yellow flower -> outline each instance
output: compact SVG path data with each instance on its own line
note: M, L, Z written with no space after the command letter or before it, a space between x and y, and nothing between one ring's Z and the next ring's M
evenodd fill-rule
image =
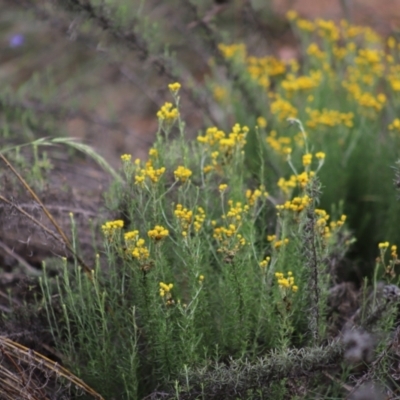
M389 247L389 242L385 241L387 242L382 242L378 244L379 249L385 250L386 249Z
M286 18L290 21L292 21L298 18L298 14L297 12L293 10L289 10L286 14Z
M221 193L225 192L225 191L228 187L228 185L226 184L220 184L219 186L219 190Z
M124 221L122 220L116 220L114 221L109 221L102 225L101 229L105 235L111 235L117 230L122 229L124 225Z
M266 128L267 126L267 120L263 117L261 116L257 118L257 125L261 128Z
M174 172L174 173L176 180L181 180L182 182L186 182L190 177L192 175L192 171L189 169L182 166L179 166Z
M131 155L129 154L125 154L121 155L121 160L124 162L129 162L131 159Z
M317 152L315 155L317 159L322 160L324 160L326 155L325 154L324 152Z
M178 118L179 114L179 112L177 108L173 108L173 107L172 103L166 102L157 113L157 117L162 121L166 121L167 123L171 124Z
M158 156L158 150L154 148L150 148L149 151L149 156L152 157L157 158Z
M181 87L181 84L177 82L173 83L172 83L168 85L169 90L174 93L177 93Z
M302 158L303 166L306 167L310 165L312 161L312 155L311 153L307 153L305 154L304 154Z
M159 285L160 286L159 293L161 297L165 297L167 300L171 299L171 290L173 289L173 285L172 283L168 284L163 283L165 282L160 282Z
M165 228L161 226L157 225L154 228L154 229L148 231L148 237L156 241L159 241L163 239L167 236L169 235L169 231Z

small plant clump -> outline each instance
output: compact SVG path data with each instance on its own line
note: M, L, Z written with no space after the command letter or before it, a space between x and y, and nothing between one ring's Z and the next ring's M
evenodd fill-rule
M210 59L211 73L207 80L216 100L234 116L230 129L210 125L191 142L187 139L180 94L186 85L176 82L168 85L171 98L157 111L158 130L154 144L149 150L147 160L133 159L129 153L121 155L120 171L106 196L107 206L116 216L101 225L104 247L96 255L94 268L87 268L76 256L73 269L63 258L62 271L54 283L46 276L41 281L45 308L54 339L72 371L105 398L248 399L275 398L308 398L299 388L304 387L317 396L336 398L353 394L366 383L376 382L394 393L399 380L387 381L387 368L393 368L398 355L398 329L392 333L398 319L396 303L399 297L397 267L399 263L396 244L400 237L392 218L398 210L390 181L383 179L397 159L400 142L399 97L400 86L399 45L392 36L386 42L370 28L323 20L307 21L290 11L287 17L300 42L304 57L301 65L295 60L286 63L274 57L248 56L245 44L219 44L218 49L226 67L235 72L242 87L251 89L266 111L245 113L238 88L232 81L219 82L216 61ZM332 294L342 282L339 270L356 246L368 246L365 256L378 255L367 279L360 283L359 306L344 316L344 321L333 334L333 321L344 309L333 306ZM350 357L337 332L347 330L369 338L367 354L379 353L366 359ZM374 218L362 220L363 213ZM71 245L77 255L75 239ZM293 378L300 384L295 388Z

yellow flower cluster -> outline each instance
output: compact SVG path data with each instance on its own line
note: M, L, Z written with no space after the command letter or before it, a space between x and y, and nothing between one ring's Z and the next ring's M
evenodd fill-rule
M165 282L160 282L159 285L159 293L162 298L166 301L166 305L172 305L174 304L174 300L172 299L172 295L171 290L172 290L174 286L172 283L168 284L164 283Z
M289 118L294 118L297 116L298 112L296 108L288 101L278 96L277 97L273 102L272 100L270 108L272 114L277 116L278 120L281 121L285 120Z
M272 244L275 249L278 249L283 246L288 244L289 243L289 239L287 238L285 238L281 240L274 240Z
M308 171L310 172L305 171L301 173L296 177L296 178L300 188L304 189L307 185L311 178L314 177L315 173L314 171Z
M157 183L162 175L165 173L165 167L163 167L155 169L151 164L152 163L146 163L146 164L145 168L139 170L137 174L135 176L135 184L144 184L147 176L150 179L152 183Z
M307 167L311 165L312 159L312 155L311 153L307 153L302 156L302 162L304 167Z
M225 103L228 99L228 93L227 89L219 85L215 85L213 88L213 95L215 100L220 103Z
M286 196L289 197L292 192L292 191L297 185L301 188L304 189L307 185L311 178L315 176L315 172L313 171L305 171L297 175L291 175L289 179L285 180L284 178L280 178L277 183L277 185ZM308 162L308 159L306 158L305 162Z
M224 246L228 246L230 239L235 238L235 240L231 243L234 247L234 251L240 249L238 248L243 246L247 243L245 239L242 235L238 233L243 216L245 214L249 211L249 205L244 205L240 202L235 202L235 203L231 200L228 201L229 208L228 212L221 217L226 221L226 226L216 227L214 229L213 237L218 241ZM216 222L212 220L212 225L215 226Z
M378 244L379 249L385 250L389 247L390 243L387 241L386 242L382 242Z
M136 158L135 163L137 170L135 176L135 184L143 186L147 176L152 183L157 183L162 175L164 174L166 169L165 167L155 168L153 165L158 156L158 150L152 147L149 151L149 155L150 159L146 162L144 168L141 168L141 160Z
M231 155L235 149L242 149L246 143L246 138L248 131L249 133L249 128L246 126L241 127L239 124L235 124L232 129L232 132L226 137L220 139L219 144L220 151L226 155Z
M390 85L392 90L395 92L399 92L400 90L400 65L391 65L389 68L389 73L387 77L387 79Z
M121 155L121 158L122 162L129 162L131 159L131 155L129 154L125 154Z
M148 248L145 245L145 240L139 237L139 233L137 229L124 234L125 243L126 247L126 251L132 255L132 257L140 261L144 261L148 259L150 255Z
M193 220L193 211L183 207L181 204L177 204L176 209L175 207L174 213L180 224L182 234L185 238L187 236L191 226L192 222L193 222L194 229L196 233L200 231L205 219L205 210L201 207L197 207L196 213L194 217L194 223Z
M353 92L354 99L357 101L360 106L366 108L364 109L369 109L374 112L378 112L382 110L387 100L385 95L381 93L376 96L375 97L372 93L366 92L364 92L357 90ZM374 116L376 114L370 114Z
M206 130L206 131L204 136L198 136L197 139L198 142L208 145L210 148L215 146L221 139L225 138L225 133L221 130L217 130L219 129L215 127L211 127Z
M264 198L268 197L268 192L266 192L264 187L260 187L260 189L256 189L253 191L249 189L247 190L245 195L246 195L248 205L250 206L254 206L257 202L260 197L263 196Z
M221 217L224 219L232 219L236 221L241 221L242 219L243 214L247 213L249 209L249 205L244 205L240 202L238 202L234 203L232 200L228 200L229 209L227 213Z
M315 29L315 24L312 22L308 20L304 19L298 19L296 22L298 28L303 31L308 32L313 32Z
M335 222L335 221L330 222L329 227L328 225L328 221L330 217L326 212L326 211L321 209L317 209L316 208L315 213L318 219L316 221L316 227L321 236L322 236L327 239L332 236L331 235L332 230L338 229L339 228L344 225L344 224L346 220L346 215L342 215L339 220Z
M235 153L242 150L246 143L246 136L250 129L246 126L241 127L239 124L235 124L232 129L232 132L227 135L221 130L215 127L208 128L203 136L198 136L197 141L204 145L209 152L211 157L211 164L206 165L203 170L205 174L213 170L220 170L220 166L227 163ZM219 156L224 159L219 162L218 160Z
M193 211L189 210L186 208L184 208L181 204L177 204L175 209L174 214L178 220L179 220L182 231L183 236L186 236L192 222L193 215Z
M299 287L295 285L295 281L293 275L293 274L290 270L285 278L285 276L283 273L277 272L276 271L275 275L278 284L280 288L285 289L291 290L293 292L297 292Z
M177 108L174 108L172 103L168 102L166 102L157 113L157 118L158 116L159 120L164 121L168 124L172 124L178 117L179 116L179 112Z
M181 84L177 82L173 83L172 83L168 85L169 90L173 93L175 94L176 93L180 90L181 86Z
M152 239L157 242L158 241L160 241L169 235L169 231L165 228L159 225L155 225L154 229L148 231L148 236L151 240Z
M124 225L124 221L122 220L115 220L113 221L109 221L102 225L102 227L101 228L105 236L110 236L116 231L122 229Z
M295 175L291 175L289 179L287 180L286 180L282 177L279 179L277 185L286 196L289 196L292 191L297 185L297 178Z
M268 124L267 125L267 120L263 117L261 116L257 118L257 126L264 129L265 128L266 128Z
M298 213L305 209L310 203L311 201L310 197L307 195L305 195L300 197L295 197L290 201L286 201L284 204L275 206L277 207L275 208L280 211L287 210L292 211Z
M278 133L274 130L270 130L269 136L268 134L265 139L267 144L271 147L276 154L281 155L286 157L287 155L291 153L292 149L292 140L289 136L284 136L278 137Z
M265 257L260 263L259 261L259 266L264 269L267 268L268 265L271 259L268 255L267 257Z
M224 58L228 59L236 58L241 61L244 61L247 53L246 48L244 44L239 43L239 44L226 45L224 44L219 44L218 47Z
M314 110L306 107L306 111L309 115L309 119L306 123L307 127L314 129L322 126L335 127L333 126L343 125L349 128L351 128L353 125L354 114L352 112L346 113L342 113L338 111L334 110L323 109L322 111L318 110Z
M227 190L228 186L227 184L220 184L218 188L221 194L222 193L223 193Z
M219 241L224 242L226 238L230 238L234 236L236 234L238 227L234 224L229 224L228 227L218 227L214 228L214 232L213 237Z
M337 41L340 37L340 33L339 29L335 24L333 21L330 21L321 19L317 19L315 22L317 29L318 34L319 36L327 39L332 42L333 42Z
M393 259L397 259L398 257L397 251L397 247L396 245L392 245L391 248L391 255Z
M393 120L391 124L389 124L389 127L388 125L389 130L393 130L400 131L400 119L398 118L397 118Z
M299 18L298 13L292 10L287 12L286 16L288 20L295 24L301 31L308 32L316 31L319 36L332 43L337 42L341 39L347 40L348 39L353 39L362 35L363 35L366 42L373 44L381 43L382 41L378 34L368 27L354 25L350 25L346 20L342 20L339 27L333 21L317 19L313 22Z
M174 172L175 179L180 181L185 182L189 179L192 174L192 171L189 169L185 167L181 166L179 166Z
M327 58L327 54L321 50L320 50L319 46L315 43L311 43L308 47L307 50L307 54L312 57L314 57L319 60L323 60Z
M283 61L279 60L272 56L268 56L259 58L257 57L251 56L247 58L247 69L251 77L260 84L261 87L267 88L269 85L269 77L273 77L277 76L282 75L286 72L286 67Z
M286 90L288 97L292 96L296 92L309 90L318 87L322 80L322 71L311 71L310 76L301 76L297 77L292 74L288 74L284 80L281 83L282 88Z
M163 297L168 296L173 288L174 285L172 283L168 284L166 284L162 282L160 282L159 285L160 287L159 292L161 297Z

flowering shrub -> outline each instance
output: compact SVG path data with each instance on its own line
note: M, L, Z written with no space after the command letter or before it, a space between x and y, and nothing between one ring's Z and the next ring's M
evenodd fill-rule
M119 215L118 220L105 222L102 227L105 252L97 257L98 264L89 279L78 278L79 296L67 290L63 298L64 316L69 322L69 353L80 361L107 370L118 362L124 392L131 398L148 395L154 388L162 387L206 397L205 381L197 381L200 371L191 381L188 369L207 369L215 359L217 363L256 362L269 351L283 353L294 348L317 347L331 339L328 329L328 297L333 285L339 281L338 266L355 240L347 227L348 220L354 225L363 210L374 211L376 206L363 203L379 200L364 198L374 186L382 188L382 176L368 172L395 159L394 146L399 140L400 122L395 118L400 82L396 50L399 46L392 37L386 44L371 29L321 20L305 21L292 12L288 17L303 46L306 57L301 67L295 60L285 63L271 56L259 58L248 55L244 44L219 45L220 52L268 101L264 115L250 115L227 131L215 126L209 127L190 143L185 139L185 125L180 112L179 82L168 85L174 103L165 103L157 113L159 124L156 140L146 160L132 160L129 154L121 155L121 181L116 181L107 197L108 206ZM371 251L381 253L376 262L373 287L376 294L378 272L389 281L396 280L397 246L391 245L390 261L384 260L389 242L382 242ZM95 332L102 340L101 356L88 345L76 350L71 325L79 331ZM226 105L230 88L218 86L216 99ZM253 386L248 389L249 398L259 398ZM177 140L167 139L172 130L179 132ZM392 202L383 196L379 207ZM110 383L107 388L110 396L115 387ZM70 287L69 279L64 277L64 286ZM106 270L99 268L102 262L107 264ZM343 210L349 210L349 219Z

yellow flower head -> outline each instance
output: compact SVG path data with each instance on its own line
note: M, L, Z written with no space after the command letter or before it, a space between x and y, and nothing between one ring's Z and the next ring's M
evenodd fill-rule
M168 85L169 90L173 93L174 93L174 94L178 92L181 87L181 84L177 82L173 83L172 83Z
M192 171L189 169L182 166L179 166L174 172L174 173L176 180L181 180L182 182L186 182L190 177L192 175Z
M121 160L124 162L129 162L131 159L131 155L129 154L125 154L121 155Z
M154 229L148 231L148 237L156 241L159 241L163 239L167 236L169 235L169 231L165 228L161 226L157 225L154 228Z

